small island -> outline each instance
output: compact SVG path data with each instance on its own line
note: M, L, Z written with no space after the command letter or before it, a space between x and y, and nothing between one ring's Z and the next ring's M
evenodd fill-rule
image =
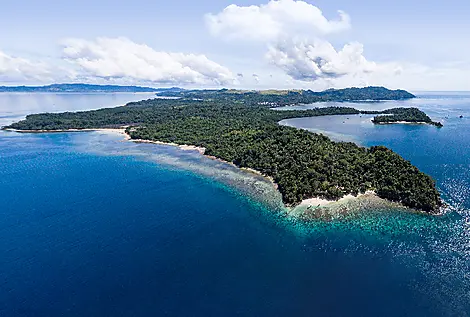
M129 103L125 106L82 112L49 113L29 115L23 120L4 128L25 132L48 132L72 129L79 130L126 127L126 132L131 139L149 142L161 142L180 145L190 145L200 148L204 154L233 164L239 167L254 170L267 177L276 184L286 206L297 206L305 200L313 198L336 200L349 195L356 195L372 191L381 198L418 210L430 213L438 213L442 203L433 179L391 150L382 146L367 148L345 142L335 142L323 135L277 124L282 120L291 118L333 115L374 114L399 115L413 110L398 108L381 111L363 111L348 107L327 107L308 110L275 111L265 104L253 103L249 96L247 100L227 101L221 97L205 99L187 98L171 99L152 99ZM259 95L271 96L267 92Z
M376 116L371 120L375 124L396 124L400 123L423 124L428 124L433 125L440 128L443 127L443 124L439 122L435 122L426 114L420 110L416 108L395 108L392 112L389 110L384 111L382 115Z

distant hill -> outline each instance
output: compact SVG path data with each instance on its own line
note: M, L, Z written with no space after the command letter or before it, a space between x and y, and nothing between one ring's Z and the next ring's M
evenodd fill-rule
M235 102L241 102L247 104L264 104L270 106L278 106L296 104L304 104L329 101L364 101L369 100L373 101L386 100L401 100L414 98L414 95L404 90L392 90L382 87L349 88L343 89L329 89L321 92L317 92L310 90L263 90L259 91L253 90L221 89L217 90L213 89L201 90L186 90L178 87L166 88L156 88L135 86L101 85L83 84L79 83L77 84L55 84L44 86L0 86L0 92L24 92L81 93L94 92L107 93L126 92L130 93L147 92L152 92L157 94L162 97L174 97L192 99L228 101Z
M104 85L100 85L84 84L79 83L77 84L55 84L44 86L0 86L0 92L69 92L74 93L97 92L107 92L111 93L118 92L127 92L131 93L144 92L154 92L156 93L168 91L171 92L177 92L182 89L174 87L172 88L155 88L135 86Z
M296 104L305 104L318 102L335 101L339 102L348 101L359 101L402 100L415 98L414 95L404 90L392 90L382 87L367 87L363 88L329 89L318 93L311 90L265 90L261 91L247 90L222 89L218 90L191 90L165 91L158 94L164 96L206 100L220 100L245 103L246 104L264 104L270 106L278 106Z
M316 94L322 96L329 96L337 98L343 98L346 100L394 100L409 99L417 97L416 96L404 90L391 90L384 87L377 87L372 86L368 87L360 88L352 87L354 88L336 89L331 89L321 92L316 93L309 90L308 93Z

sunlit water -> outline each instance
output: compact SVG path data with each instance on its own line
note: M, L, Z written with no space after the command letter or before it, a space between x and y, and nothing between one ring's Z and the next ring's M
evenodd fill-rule
M299 223L280 212L279 196L265 180L220 162L205 158L193 151L182 151L174 147L126 142L119 136L103 133L23 134L0 132L0 307L0 316L361 316L468 316L470 309L470 230L469 226L470 192L470 133L466 130L470 114L470 96L435 96L403 102L353 104L355 108L372 109L417 105L445 125L441 130L426 126L372 126L366 117L295 119L282 123L326 132L337 138L353 140L364 145L381 144L389 146L433 177L451 209L445 216L433 217L393 211L369 211L365 214L328 222ZM52 95L0 94L0 126L31 112L77 110L97 108L145 98L138 95Z

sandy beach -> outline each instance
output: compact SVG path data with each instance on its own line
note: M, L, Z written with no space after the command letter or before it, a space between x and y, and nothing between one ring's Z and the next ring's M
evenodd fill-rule
M112 128L108 129L105 128L101 129L93 129L89 131L91 131L103 133L109 133L123 135L125 140L131 140L131 137L126 133L125 128Z
M123 128L96 128L74 129L69 129L47 130L25 130L9 129L11 128L4 129L4 131L8 131L20 133L53 133L74 132L91 132L95 131L100 132L105 132L116 133L128 136L125 131L126 127L121 127Z
M179 148L182 150L195 150L199 152L200 154L204 155L206 149L205 148L192 145L182 145L174 143L169 143L165 142L148 140L140 139L132 139L126 134L129 138L127 140L138 143L145 143L154 144L165 145L174 146Z
M400 121L397 121L393 122L383 122L373 123L376 124L384 125L389 124L409 124L413 125L430 124L427 122L414 122ZM371 118L371 122L373 122L372 120Z
M346 195L341 198L337 200L328 200L320 198L312 198L303 200L298 206L317 207L321 207L340 202L340 203L345 202L352 199L357 199L363 196L368 195L372 195L376 196L376 193L373 191L366 191L365 193L354 196L351 194Z

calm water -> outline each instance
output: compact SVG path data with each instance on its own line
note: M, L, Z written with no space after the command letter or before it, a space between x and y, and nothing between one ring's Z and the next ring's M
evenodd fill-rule
M97 109L107 107L112 107L125 104L129 102L152 98L155 95L151 93L112 93L108 94L92 93L83 94L75 93L61 93L57 94L49 93L38 93L34 94L20 93L0 93L0 127L23 118L27 115L32 113L47 112L80 111Z
M468 316L470 309L470 172L470 139L467 119L470 115L470 96L438 96L412 101L446 124L441 130L425 126L370 127L364 118L317 118L283 123L332 133L335 137L353 139L364 144L386 144L436 178L439 187L452 209L443 218L393 212L371 212L360 217L301 225L277 212L279 197L264 180L206 158L170 147L124 142L118 136L96 133L21 134L0 132L0 316L380 316ZM139 95L0 95L0 117L4 125L30 111L58 111L97 108L139 99ZM354 105L359 108L391 107L389 103Z

